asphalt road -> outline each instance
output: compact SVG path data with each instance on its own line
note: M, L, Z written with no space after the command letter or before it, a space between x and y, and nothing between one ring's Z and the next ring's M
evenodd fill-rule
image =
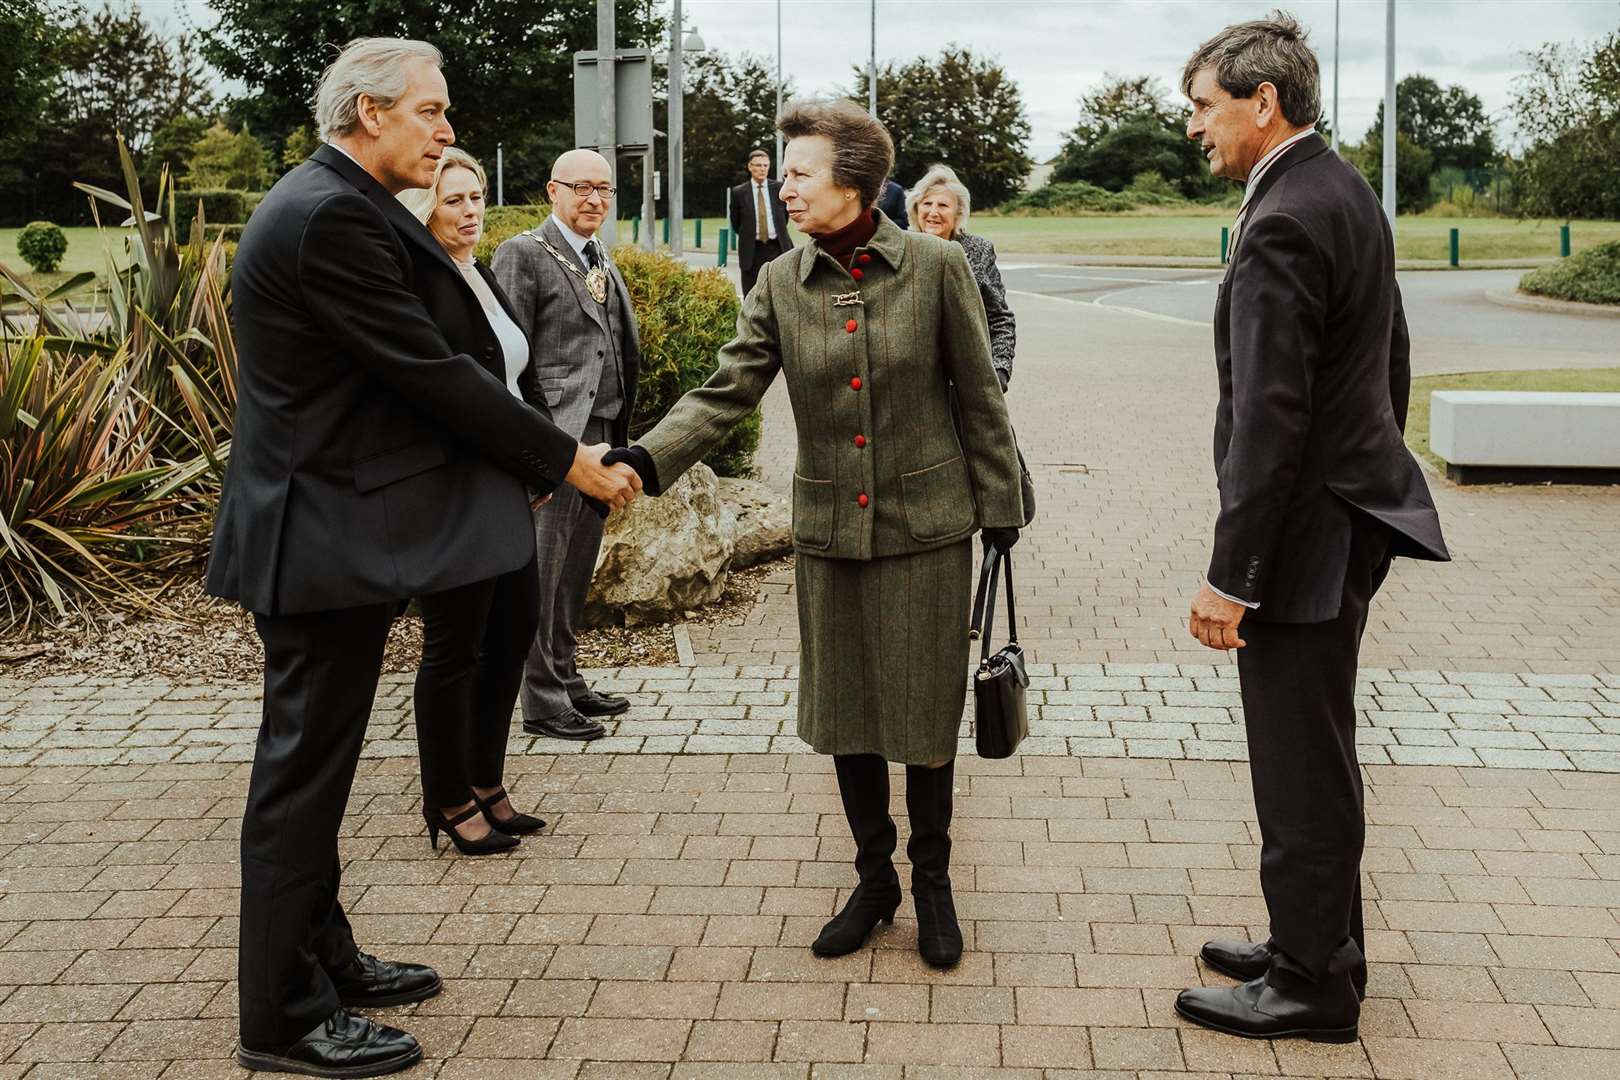
M1412 271L1398 275L1413 340L1413 366L1417 374L1502 369L1620 366L1620 321L1502 307L1486 299L1486 292L1511 292L1523 270L1483 270L1479 271ZM1020 306L1021 294L1036 294L1062 301L1102 307L1147 321L1209 327L1221 271L1213 269L1125 268L1039 264L1011 257L1001 265L1015 312Z

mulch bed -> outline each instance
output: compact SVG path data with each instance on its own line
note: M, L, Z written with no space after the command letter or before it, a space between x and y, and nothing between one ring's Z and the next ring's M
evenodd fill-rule
M249 614L238 607L203 595L201 574L189 574L166 591L164 598L177 617L159 618L136 614L103 613L98 624L41 629L26 635L0 636L0 677L33 680L50 676L80 675L107 678L152 677L220 683L256 683L262 678L262 651ZM580 634L580 668L676 665L675 622L632 627L589 628ZM684 622L717 625L741 625L767 577L793 565L791 556L730 574L720 601L684 614ZM407 673L416 670L421 650L421 621L414 611L395 621L385 650L384 672Z

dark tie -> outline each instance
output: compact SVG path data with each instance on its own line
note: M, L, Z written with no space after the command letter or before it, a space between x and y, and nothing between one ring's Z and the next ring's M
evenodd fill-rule
M588 268L595 269L599 264L599 258L597 250L597 243L594 238L586 242L584 250L585 258Z

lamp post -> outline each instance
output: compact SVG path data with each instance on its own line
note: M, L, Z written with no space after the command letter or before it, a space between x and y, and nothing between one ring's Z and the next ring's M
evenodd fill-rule
M1382 152L1382 202L1387 217L1393 230L1396 222L1397 201L1396 186L1396 91L1395 68L1395 0L1386 0L1386 62Z
M782 51L782 0L776 0L776 120L780 120L783 104ZM779 180L782 174L782 162L784 146L782 133L777 129L775 136L775 175Z
M876 10L876 0L870 0L870 45L868 74L869 78L869 114L875 120L878 114L877 101L877 90L875 60Z
M678 257L683 254L684 224L684 129L683 125L684 73L683 55L686 50L696 53L704 52L706 47L694 26L683 42L682 0L673 0L673 13L668 64L669 88L669 123L668 146L669 196L668 211L671 253Z
M1337 153L1339 146L1339 60L1340 38L1340 1L1335 0L1333 71L1332 143L1332 150Z
M598 151L609 163L611 176L617 177L617 145L614 59L616 54L615 0L597 0L597 68L599 102ZM610 207L599 229L602 242L611 248L616 238L616 212Z

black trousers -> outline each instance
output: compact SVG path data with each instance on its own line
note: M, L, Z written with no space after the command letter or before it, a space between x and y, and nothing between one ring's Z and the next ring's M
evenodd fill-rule
M787 249L782 238L778 236L776 240L755 241L753 258L741 266L741 276L743 293L745 297L751 292L761 271L766 264L784 253Z
M1237 653L1254 795L1262 837L1260 876L1271 922L1272 945L1282 954L1278 962L1292 974L1314 981L1345 971L1358 983L1366 978L1359 877L1365 830L1362 782L1355 742L1356 711L1354 697L1359 648L1371 600L1389 570L1389 528L1357 515L1339 613L1335 620L1296 625L1245 619L1240 634L1248 644Z
M464 805L472 798L471 787L501 787L510 724L523 674L525 660L539 623L539 597L535 562L532 558L520 570L418 599L423 618L424 647L415 685L414 701L424 806L438 810Z
M308 614L254 617L265 652L264 706L241 832L242 885L238 975L241 1042L250 1049L279 1052L313 1029L340 1006L328 973L351 961L357 949L339 900L340 868L337 840L375 694L387 633L399 605L388 603Z

